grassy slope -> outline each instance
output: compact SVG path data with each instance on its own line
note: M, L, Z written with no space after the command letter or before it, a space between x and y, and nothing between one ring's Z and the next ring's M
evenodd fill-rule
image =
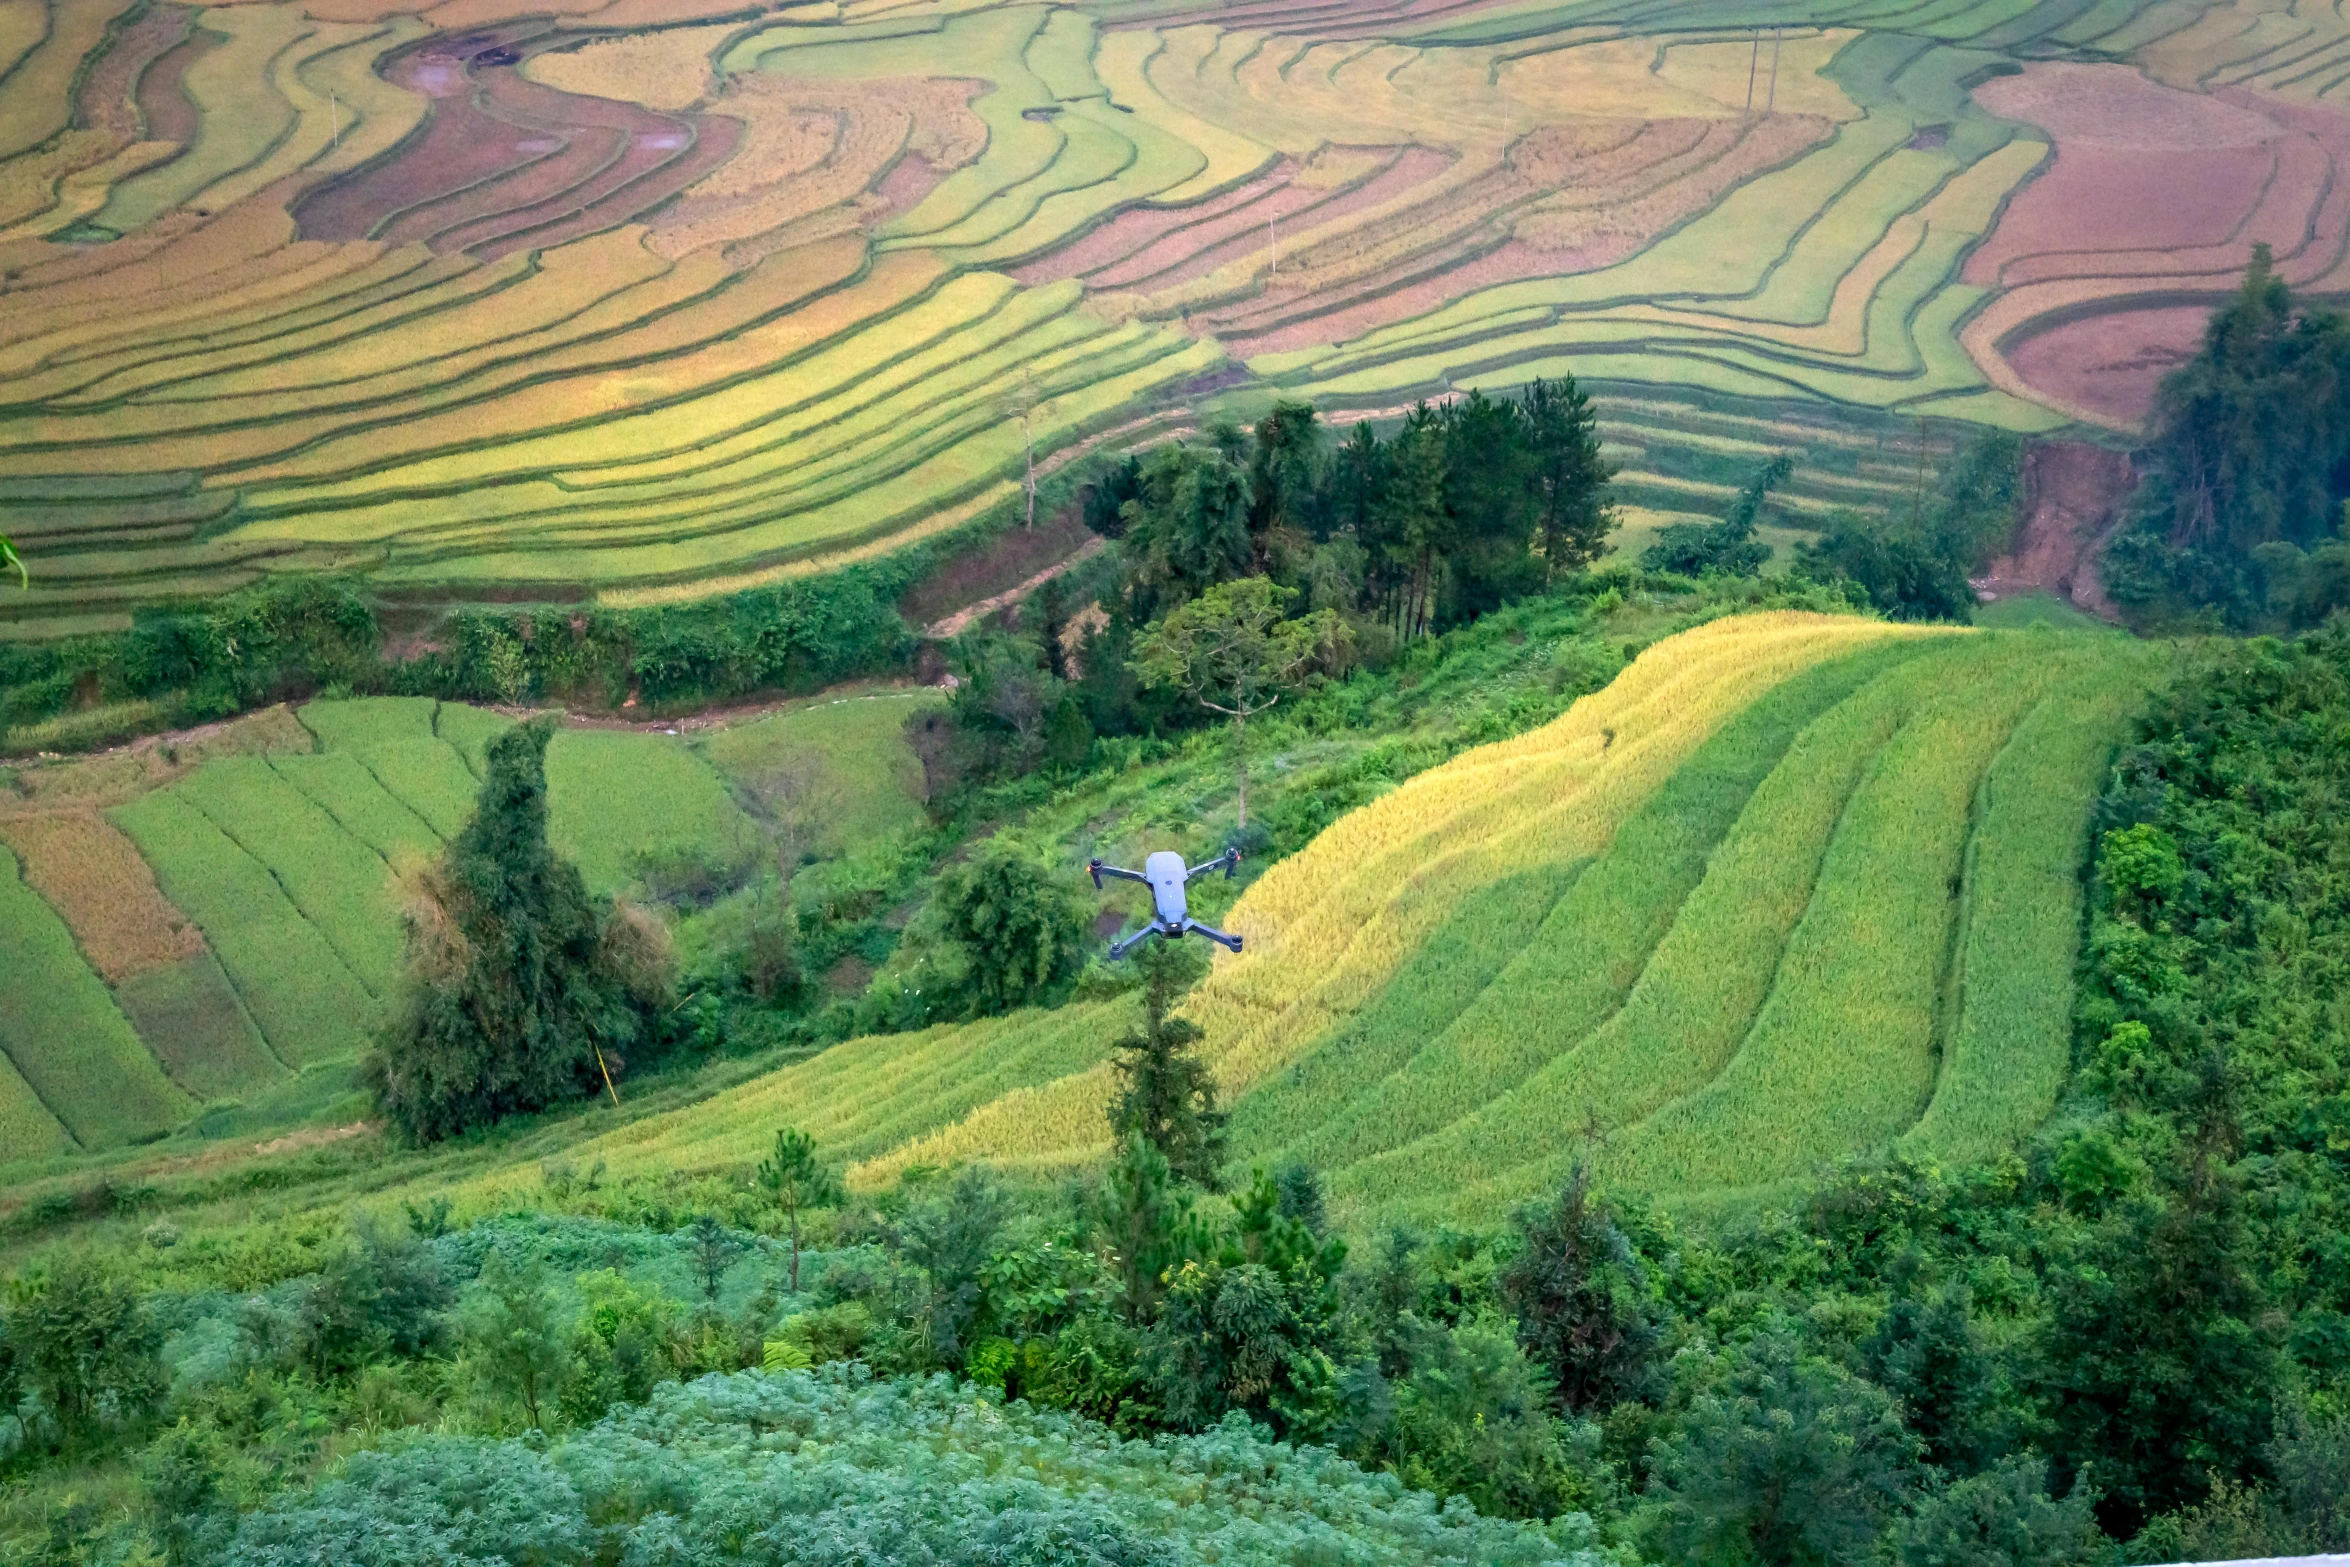
M1343 1212L1474 1216L1539 1191L1559 1177L1581 1129L1616 1129L1597 1152L1605 1177L1676 1198L1758 1187L1901 1136L1946 1156L2002 1147L2047 1114L2065 1066L2064 1008L2085 808L2113 744L2162 656L2140 644L2043 632L1976 635L1892 648L1859 646L1756 686L1582 854L1558 846L1573 830L1529 829L1525 807L1493 813L1477 801L1525 795L1534 737L1469 754L1321 841L1247 894L1230 917L1276 937L1219 972L1193 1003L1234 1103L1238 1160L1303 1155L1329 1173ZM1096 1148L1108 1043L1120 1020L1091 1008L855 1044L594 1147L616 1172L732 1168L775 1124L804 1119L873 1183L908 1164L991 1156L1043 1174ZM1388 886L1367 903L1315 868L1343 863ZM1446 894L1447 865L1484 868L1476 886ZM1702 683L1660 687L1672 712L1698 701ZM1694 666L1733 687L1743 659ZM1490 834L1511 852L1476 857L1460 846ZM1592 790L1559 774L1533 795ZM1010 1090L964 1113L980 1081ZM1626 727L1601 749L1638 748L1642 731ZM1379 821L1437 825L1393 838Z

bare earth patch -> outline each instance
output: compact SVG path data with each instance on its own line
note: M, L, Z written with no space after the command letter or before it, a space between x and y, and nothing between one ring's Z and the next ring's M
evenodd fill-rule
M2201 94L2157 84L2124 65L2044 62L1978 86L1975 98L1992 112L2040 126L2051 135L2056 155L2043 175L2019 192L1964 269L1965 280L2001 290L1962 332L1962 342L1997 385L2114 429L2131 429L2144 421L2158 380L2191 349L2209 305L2236 286L2256 241L2272 245L2282 275L2300 287L2340 286L2350 231L2350 117L2237 89Z
M2118 519L2121 506L2137 484L2128 454L2082 441L2037 442L2025 455L2024 519L2012 551L1995 562L1973 586L1988 599L2034 590L2050 591L2090 613L2118 621L2118 614L2103 590L2095 568L2096 557Z

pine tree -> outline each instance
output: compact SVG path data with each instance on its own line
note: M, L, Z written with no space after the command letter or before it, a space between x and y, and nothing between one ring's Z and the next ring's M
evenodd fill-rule
M1217 1111L1213 1074L1191 1049L1204 1037L1196 1024L1169 1015L1175 1002L1198 970L1189 950L1164 942L1151 942L1136 957L1144 972L1144 1027L1116 1040L1114 1067L1123 1086L1108 1113L1113 1134L1121 1139L1137 1133L1162 1155L1176 1176L1215 1191L1226 1152L1225 1115Z
M1538 378L1528 387L1524 403L1526 429L1535 456L1535 484L1540 510L1540 533L1545 566L1550 575L1584 568L1606 551L1607 537L1619 521L1608 499L1608 487L1617 470L1605 460L1595 411L1570 374L1552 382Z
M544 719L509 730L492 742L475 817L439 859L410 878L406 923L408 979L397 1013L365 1066L381 1111L417 1142L443 1139L512 1114L597 1092L647 1033L667 982L661 933L625 909L598 909L575 866L556 857L548 841L544 754L553 722Z
M795 1127L777 1131L773 1155L759 1166L756 1178L786 1216L790 1249L789 1291L796 1296L799 1291L802 1210L835 1206L845 1199L845 1193L835 1174L817 1159L813 1137Z

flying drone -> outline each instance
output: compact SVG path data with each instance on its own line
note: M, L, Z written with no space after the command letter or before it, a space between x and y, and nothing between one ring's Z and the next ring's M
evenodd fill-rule
M1098 891L1105 876L1142 882L1151 886L1155 915L1142 929L1112 945L1108 956L1117 960L1151 934L1173 940L1194 932L1237 953L1242 949L1242 938L1208 926L1188 916L1185 886L1192 877L1222 867L1228 880L1234 875L1241 855L1237 848L1228 848L1222 856L1187 869L1181 856L1169 850L1150 853L1141 872L1109 866L1097 858L1090 860L1087 868Z

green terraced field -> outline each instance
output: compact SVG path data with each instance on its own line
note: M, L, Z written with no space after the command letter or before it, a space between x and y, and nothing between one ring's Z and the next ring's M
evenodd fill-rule
M204 1103L293 1103L296 1114L341 1082L396 996L402 958L396 873L436 852L472 818L485 746L513 720L488 710L407 697L311 701L288 728L313 751L274 741L261 754L216 756L109 812L151 870L168 905L142 904L144 920L175 910L202 934L204 951L155 939L178 957L148 960L109 989L84 961L60 916L7 865L0 916L23 956L0 976L0 1127L28 1152L111 1146L172 1131ZM642 857L685 853L725 867L758 860L765 838L736 797L756 803L774 775L790 774L808 856L848 858L923 825L920 766L902 735L906 717L941 694L928 688L863 691L681 736L652 729L562 728L549 746L550 837L600 895L634 889ZM997 1091L990 1087L938 1114L949 1120ZM283 1094L292 1073L311 1074L297 1105Z
M271 570L354 569L420 600L706 591L946 527L1000 496L1025 459L1024 410L1042 455L1154 417L1254 412L1279 393L1361 412L1563 372L1600 386L1637 505L1711 511L1731 457L1706 427L1726 404L1776 405L1812 431L1788 506L1888 505L1899 482L1851 472L1838 432L1929 419L1943 447L1973 424L2048 431L2076 417L2075 403L2022 381L2001 345L2072 308L2054 297L2001 316L2004 283L1961 274L2050 161L2050 132L1985 110L1973 87L2063 49L2094 49L2187 99L2216 74L2327 106L2341 84L2269 62L2204 4L1819 6L1748 11L1629 0L1495 0L1422 14L1272 0L1213 10L1182 0L863 4L686 36L644 17L525 25L520 0L476 0L457 34L403 7L266 0L203 12L197 42L148 70L165 32L109 23L122 4L29 0L61 19L0 83L0 266L13 281L0 339L0 528L28 545L34 590L0 598L0 629L21 637L121 626L137 604L206 598ZM449 831L454 775L423 749L384 761L383 789L439 833ZM519 53L515 68L472 66L464 53L494 36ZM1765 75L1750 28L1786 24ZM1597 164L1573 147L1653 147ZM389 843L414 830L388 816L366 830ZM518 123L550 134L505 152ZM2307 48L2336 49L2337 18Z
M61 918L21 880L15 860L0 850L0 934L5 936L8 961L0 970L0 1047L11 1067L0 1081L0 1128L9 1132L8 1150L38 1152L62 1140L42 1123L45 1114L82 1148L101 1148L149 1139L173 1128L194 1106L166 1077L81 956Z
M2042 629L1918 636L1861 623L1769 615L1724 621L1653 647L1613 685L1546 729L1459 758L1341 821L1246 892L1229 918L1251 941L1188 1001L1231 1102L1235 1168L1299 1156L1325 1172L1335 1204L1350 1217L1482 1220L1555 1187L1574 1158L1589 1158L1605 1182L1680 1202L1740 1200L1847 1156L1901 1144L1945 1160L1993 1154L2036 1128L2052 1110L2069 1061L2069 997L2089 808L2113 750L2168 654L2122 638ZM881 1183L904 1166L982 1158L1039 1176L1100 1156L1114 1018L1076 1008L844 1045L712 1103L672 1113L592 1145L616 1169L735 1169L776 1120L825 1127L858 1182Z

